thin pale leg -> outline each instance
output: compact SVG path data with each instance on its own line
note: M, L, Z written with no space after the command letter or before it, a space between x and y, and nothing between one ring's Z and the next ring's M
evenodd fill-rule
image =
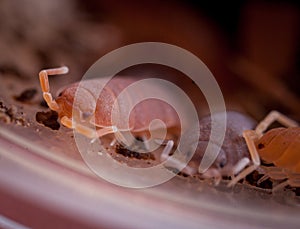
M215 176L214 185L217 186L220 184L220 183L222 179L222 176L217 176L216 178Z
M251 159L253 163L254 164L250 166L245 169L239 174L235 177L228 183L228 187L234 186L238 181L244 178L248 175L254 171L259 167L260 163L260 158L254 143L255 139L257 139L257 135L255 131L251 130L247 130L243 132L243 137L244 137L249 150Z
M105 127L101 126L96 123L93 122L92 125L99 128L97 131L98 133L98 137L101 137L108 134L115 133L115 137L117 137L110 143L112 147L117 141L122 142L126 145L128 146L134 143L132 142L134 141L130 142L128 141L121 132L128 132L132 130L133 129L119 129L115 126L111 126Z
M285 186L289 185L289 181L287 181L289 180L285 181L279 184L272 188L272 192L276 192L283 189Z
M233 167L232 171L233 175L235 175L242 171L250 162L250 159L247 157L242 158L239 162L238 160L237 164Z
M88 137L89 138L94 139L111 133L115 133L116 131L116 130L113 126L111 127L105 127L99 130L95 130L93 129L77 123L75 123L69 118L65 116L63 116L60 121L65 126L69 128L75 129L77 132L82 134Z
M96 130L98 138L99 137L101 137L106 135L109 134L118 132L118 129L114 126L107 126L109 127L104 127L98 130Z
M164 161L168 159L170 155L170 153L174 144L174 142L172 141L170 140L165 144L166 146L161 154L160 159L160 161ZM172 142L173 142L173 144L171 148L170 147L170 146L168 148L168 144L170 145L171 143Z
M300 174L296 174L292 173L293 174L287 174L288 179L285 181L279 184L274 187L273 186L272 192L275 192L281 190L286 186L288 185L292 187L300 187Z
M264 176L260 178L257 182L258 185L264 181L270 178L274 179L275 180L280 180L285 179L287 178L287 174L283 171L270 171L268 172L264 175Z
M68 73L68 68L65 66L58 68L48 69L40 71L39 76L40 83L43 93L43 95L44 99L51 110L58 111L59 109L59 107L55 100L53 98L50 92L50 89L48 77L50 75L55 75L64 74Z
M293 187L300 187L300 175L299 173L297 174L293 174L289 175L289 179L288 182L289 180L289 185Z
M187 165L179 159L175 157L175 155L174 154L171 158L170 155L170 153L174 145L174 141L172 140L168 140L168 142L164 145L166 145L161 155L160 160L163 161L164 161L164 166L166 167L170 167L180 170L178 169L182 169L182 173L183 172L191 176L197 173L197 170Z
M255 171L257 167L256 165L252 165L248 167L239 174L238 176L234 177L235 178L231 180L227 186L230 187L234 186L239 180L243 179L248 175L254 171Z
M117 141L115 138L111 141L110 145L111 147L115 145Z
M114 126L115 131L114 131L116 139L117 139L117 141L122 143L126 145L126 146L130 146L133 145L135 139L132 139L130 136L126 138L123 133L120 132L126 132L131 130L122 130L116 129L118 128Z
M172 149L174 145L174 142L171 140L169 140L166 145L161 155L161 161L167 160L164 165L168 167L169 166L175 168L179 170L179 168L184 169L184 172L190 175L194 175L196 172L197 171L193 169L188 166L185 166L187 165L176 158L172 157L169 156Z
M142 136L143 141L146 151L149 151L150 147L149 143L146 136Z
M299 124L293 120L284 115L277 111L271 111L257 126L255 130L256 132L259 136L260 137L273 122L277 121L283 125L289 127L294 127L299 126Z
M132 136L129 136L129 138L127 134L127 138L120 132L122 131L118 131L117 133L116 131L116 141L118 141L126 145L126 147L132 151L143 153L145 152L149 152L150 150L150 146L149 141L148 141L146 136L144 135L141 136L141 140L137 140L136 138L132 138ZM124 130L123 132L128 132L128 130Z
M161 145L166 145L168 141L169 140L166 140L155 138L154 141L156 144Z
M174 141L170 140L169 140L166 145L166 146L163 151L162 154L163 155L169 155L169 154L171 151L174 145Z
M267 174L263 175L257 182L258 186L259 185L266 180L270 178L271 177Z

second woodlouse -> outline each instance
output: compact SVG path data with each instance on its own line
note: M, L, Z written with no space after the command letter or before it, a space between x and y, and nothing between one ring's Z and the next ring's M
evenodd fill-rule
M217 158L208 170L203 173L198 173L199 164L204 157L205 152L211 133L211 117L209 116L203 118L199 121L200 127L200 136L196 150L191 160L182 172L192 176L197 174L204 179L214 179L217 185L223 177L231 177L243 170L250 162L249 158L250 156L245 142L242 135L244 130L255 127L256 123L251 117L234 111L229 111L226 113L227 121L227 126L224 140ZM185 162L191 152L182 151L180 155L177 156L178 160L171 161L168 166L177 168L181 166L183 162ZM198 130L191 128L182 136L182 142L187 145L195 144L190 140L190 136L194 135ZM221 120L222 114L218 113L213 115L217 123ZM161 157L162 161L169 158L168 152L166 151ZM215 142L217 146L221 143Z

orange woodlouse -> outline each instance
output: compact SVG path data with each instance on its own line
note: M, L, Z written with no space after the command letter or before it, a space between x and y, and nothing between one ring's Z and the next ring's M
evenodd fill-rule
M129 123L130 128L125 130L119 129L112 123L111 116L112 108L116 98L122 90L132 83L136 81L135 79L130 77L114 78L105 86L98 97L94 92L97 91L95 87L101 83L101 79L97 79L85 80L80 87L83 88L79 97L79 102L75 106L74 102L75 94L79 86L79 83L75 83L68 86L60 93L58 97L54 100L50 92L50 88L48 79L48 75L64 74L68 73L68 68L64 66L64 67L42 70L39 74L39 79L43 94L43 97L50 109L58 112L61 123L66 127L74 129L78 132L92 139L98 138L108 134L115 133L121 134L122 131L132 131L136 136L147 137L149 133L147 129L152 120L159 119L164 122L164 123L168 129L174 128L176 130L180 127L180 123L176 111L168 104L162 101L155 99L148 99L141 102L133 108L130 114ZM121 98L122 106L127 106L131 99L127 96L127 98ZM73 119L72 118L72 111L76 113L79 117L79 122ZM95 125L96 129L91 128L84 124L85 123ZM167 93L162 89L158 89L160 94ZM118 121L122 122L122 116L121 114Z
M258 182L260 182L268 178L271 178L275 180L281 180L286 179L286 181L282 182L273 188L273 191L289 185L292 187L300 187L300 128L297 122L290 119L277 111L272 111L258 124L255 130L244 130L243 135L247 144L252 162L252 164L246 168L233 179L231 181L227 186L232 186L255 170L258 170L265 174ZM264 133L271 124L276 121L277 121L288 128L275 128ZM261 160L268 163L272 163L276 166L267 167L261 166Z

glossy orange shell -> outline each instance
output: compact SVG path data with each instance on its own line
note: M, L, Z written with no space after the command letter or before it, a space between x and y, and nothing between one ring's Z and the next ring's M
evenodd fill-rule
M81 96L77 96L76 99L80 106L80 110L88 115L94 115L96 125L102 127L116 125L116 123L112 123L111 117L113 105L117 97L123 89L135 81L136 80L129 77L112 79L103 89L102 91L99 89L100 85L98 79L85 81L80 87L82 91ZM153 99L147 99L136 105L131 111L129 119L129 126L133 131L138 132L148 129L151 121L155 119L159 119L163 121L167 128L180 127L180 123L179 118L175 110L169 105L161 100ZM62 91L56 100L60 107L59 116L66 116L70 118L72 117L72 108L74 101L75 94L77 90L79 83L71 85ZM131 105L131 98L125 94L125 97L120 100L118 106L120 116L118 118L119 124L125 121L125 118L121 111ZM99 96L96 94L101 91ZM161 93L167 93L162 90ZM143 93L142 89L139 93Z
M290 128L275 128L271 130L266 133L256 142L256 146L259 154L262 159L267 162L272 163L279 167L287 169L293 172L300 173L300 127L292 127Z

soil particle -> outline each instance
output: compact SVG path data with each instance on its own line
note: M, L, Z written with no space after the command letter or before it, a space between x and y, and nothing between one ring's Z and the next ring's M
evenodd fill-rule
M119 144L117 144L116 147L116 153L124 156L129 158L133 158L141 160L155 160L155 158L153 154L151 153L141 153L132 151Z
M34 97L37 93L37 90L34 88L29 88L31 89L27 89L23 91L20 95L14 97L17 101L27 103L25 102L30 102Z
M9 124L10 123L16 123L14 124L25 126L25 120L23 112L20 112L18 108L14 105L12 105L9 107L5 105L1 100L0 103L0 121L2 121Z
M43 112L37 112L36 115L36 121L44 125L45 126L50 128L54 130L58 130L60 127L60 125L57 120L58 120L58 113L54 111L50 110L51 111Z

